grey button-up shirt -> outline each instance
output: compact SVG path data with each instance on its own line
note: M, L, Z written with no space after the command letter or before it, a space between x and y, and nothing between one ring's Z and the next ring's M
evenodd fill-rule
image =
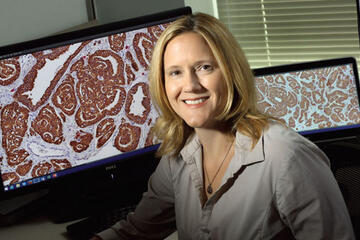
M179 239L225 239L230 240L239 239L243 240L264 239L288 239L291 235L298 239L325 239L329 240L354 239L351 223L344 201L335 179L329 167L329 160L318 147L292 130L281 125L272 123L252 150L251 139L238 132L236 136L235 153L222 180L222 184L218 190L210 199L206 200L203 183L202 158L202 148L196 136L188 142L177 158L163 157L149 182L148 190L144 195L135 212L128 215L127 221L122 221L116 224L111 228L99 234L104 239L163 239L177 229Z

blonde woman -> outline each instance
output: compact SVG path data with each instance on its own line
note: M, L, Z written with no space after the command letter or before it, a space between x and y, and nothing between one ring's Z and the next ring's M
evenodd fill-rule
M153 53L150 75L150 86L153 99L161 114L154 127L154 134L162 142L157 154L163 157L149 181L148 189L134 213L129 214L127 220L120 221L111 228L100 233L97 238L108 239L163 239L176 230L180 239L293 239L354 239L351 223L340 191L329 167L328 158L313 144L275 119L263 114L257 110L254 78L244 54L231 34L217 19L201 13L181 18L169 26L163 33L159 39Z

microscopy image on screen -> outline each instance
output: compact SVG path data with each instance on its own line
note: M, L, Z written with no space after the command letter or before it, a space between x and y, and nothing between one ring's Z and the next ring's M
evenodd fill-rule
M354 73L352 64L309 70L285 73L256 77L256 85L258 93L258 106L264 112L284 120L293 129L300 132L317 129L329 128L356 124L360 124L360 112Z
M0 167L4 186L29 179L34 178L122 153L153 145L154 141L149 134L150 128L158 116L150 101L148 81L148 70L152 50L156 41L166 25L155 26L113 35L19 56L10 59L0 60L0 108L1 127L0 131L1 145L0 151L1 163Z

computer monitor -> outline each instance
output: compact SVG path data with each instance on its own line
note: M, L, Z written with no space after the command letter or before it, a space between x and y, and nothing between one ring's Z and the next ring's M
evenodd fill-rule
M149 132L158 115L150 100L148 82L148 71L152 50L157 39L166 26L180 16L191 13L191 9L188 7L113 23L8 46L0 47L0 136L1 140L0 153L1 171L0 200L72 179L72 186L77 187L76 181L86 182L90 185L99 180L99 171L104 172L111 178L119 178L123 179L149 174L146 168L153 168L155 163L153 156L158 146ZM127 179L123 184L130 184L131 180Z
M254 70L257 92L258 90L258 106L264 112L284 120L287 125L306 137L315 142L324 142L357 137L360 133L360 129L359 80L356 59L351 58L345 58L325 60L303 63L299 63L273 67L268 67Z

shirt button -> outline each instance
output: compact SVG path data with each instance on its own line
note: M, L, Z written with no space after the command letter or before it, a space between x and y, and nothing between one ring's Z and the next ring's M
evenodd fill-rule
M205 233L209 233L211 231L205 227L201 227L201 231Z

